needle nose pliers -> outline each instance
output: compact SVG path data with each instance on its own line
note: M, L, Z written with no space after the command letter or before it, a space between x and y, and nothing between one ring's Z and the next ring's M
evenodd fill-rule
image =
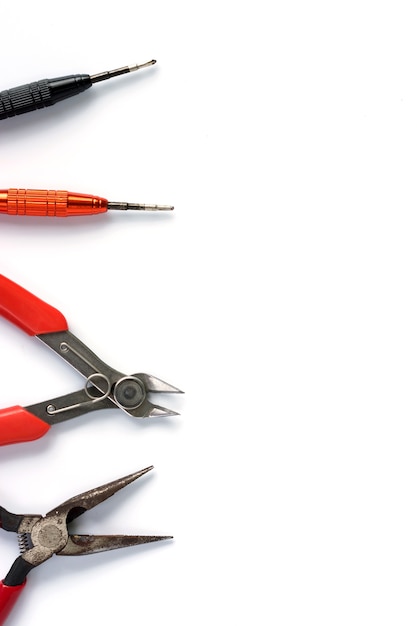
M169 536L92 535L69 534L68 525L79 516L107 499L118 491L153 469L152 466L73 497L54 508L44 516L40 515L19 515L11 513L0 506L0 528L6 531L17 533L21 555L16 559L3 581L0 582L0 625L3 624L17 600L26 583L26 576L35 567L42 564L54 555L61 556L78 556L158 541L173 538Z
M149 374L141 373L126 375L112 368L99 359L91 350L69 331L65 317L56 309L38 298L4 276L0 274L0 314L32 336L36 336L83 375L87 380L84 389L26 407L16 406L0 410L0 445L4 445L29 441L42 437L53 425L95 410L118 407L130 416L138 418L178 415L174 411L152 403L148 398L149 393L182 393L179 389Z

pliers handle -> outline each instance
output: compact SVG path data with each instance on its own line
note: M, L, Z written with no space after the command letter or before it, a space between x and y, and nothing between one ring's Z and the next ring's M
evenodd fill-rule
M32 336L58 330L65 330L68 326L64 316L56 309L41 300L15 283L0 274L0 314L19 327L28 334ZM0 410L0 419L4 433L8 435L2 439L9 439L3 443L32 440L42 436L50 428L47 424L21 407L16 406L9 409ZM19 585L9 586L0 580L0 624L2 625L12 609L25 585L26 581Z
M54 332L68 330L68 325L66 320L62 313L55 308L40 299L19 285L13 282L4 276L0 274L0 314L28 334L32 336Z
M0 626L2 626L13 608L26 584L26 581L19 585L15 586L10 586L6 585L3 581L0 581Z
M0 626L2 626L18 599L22 591L26 584L26 579L16 585L8 585L4 580L0 580ZM7 531L18 532L19 525L24 516L20 516L10 513L1 507L0 508L0 527Z
M62 313L25 289L4 276L0 274L0 314L29 335L36 336L53 332L68 330L68 324ZM34 440L43 436L51 426L22 407L17 405L12 407L0 410L0 419L1 429L0 444L7 445L7 444Z

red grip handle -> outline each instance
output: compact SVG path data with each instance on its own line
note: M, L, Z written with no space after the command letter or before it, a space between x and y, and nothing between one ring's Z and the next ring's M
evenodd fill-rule
M0 314L30 335L35 335L68 330L68 326L65 317L56 309L35 296L20 286L8 279L4 276L0 274Z
M3 581L0 581L0 626L4 624L9 614L16 602L26 583L26 581L20 585L14 586L9 586L5 585Z
M4 213L9 215L32 216L63 217L91 215L106 212L108 208L108 201L102 197L65 191L22 189L9 189L5 190L0 190L0 214Z
M9 408L0 410L0 446L36 440L46 434L50 428L50 425L20 406L14 406Z

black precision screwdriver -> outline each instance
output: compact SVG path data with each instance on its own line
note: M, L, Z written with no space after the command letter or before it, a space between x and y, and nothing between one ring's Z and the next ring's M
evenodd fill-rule
M0 92L0 120L4 119L53 105L55 103L83 92L94 84L117 76L135 71L155 64L156 60L151 60L146 63L128 66L94 75L80 74L66 76L49 79L45 79Z

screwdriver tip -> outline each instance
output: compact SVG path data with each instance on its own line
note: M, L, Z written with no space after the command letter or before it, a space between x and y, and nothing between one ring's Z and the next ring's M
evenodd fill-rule
M168 205L146 204L125 203L119 202L108 202L107 206L108 210L123 210L146 211L170 211L174 210L174 206Z
M151 60L147 62L142 64L135 64L131 66L129 66L129 71L131 72L147 67L154 65L157 61L155 60Z
M136 210L157 211L170 211L174 210L174 206L170 205L158 205L154 204L136 205L132 205L128 206L128 209Z

